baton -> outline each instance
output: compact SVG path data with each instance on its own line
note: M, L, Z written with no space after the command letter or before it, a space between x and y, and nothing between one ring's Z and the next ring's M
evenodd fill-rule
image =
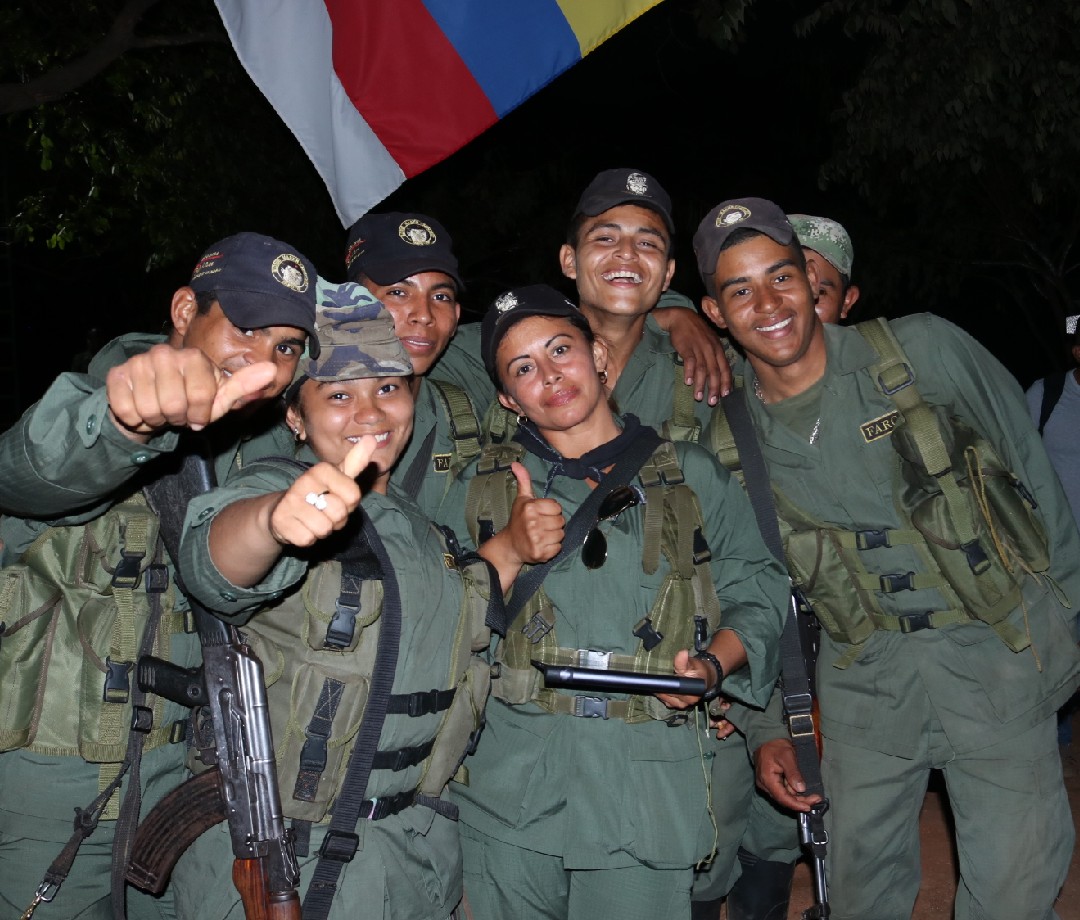
M545 687L573 689L596 690L634 694L653 694L664 693L702 696L706 691L706 682L703 678L683 677L671 674L643 673L624 671L550 665L532 659L531 664L539 670L544 677Z

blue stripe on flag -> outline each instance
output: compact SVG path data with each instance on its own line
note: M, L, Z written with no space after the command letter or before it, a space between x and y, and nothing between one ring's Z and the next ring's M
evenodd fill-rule
M500 118L581 58L580 43L554 0L448 0L422 0L425 6L454 47L491 103Z

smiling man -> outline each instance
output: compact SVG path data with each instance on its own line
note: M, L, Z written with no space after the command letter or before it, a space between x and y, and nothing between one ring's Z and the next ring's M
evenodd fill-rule
M109 343L91 362L87 374L63 373L13 428L0 436L0 505L6 567L0 574L0 681L4 701L0 720L0 913L14 917L29 906L48 869L55 916L105 918L123 914L122 874L109 886L115 840L121 871L127 855L117 816L138 818L138 791L146 808L177 784L183 775L187 710L150 695L139 701L132 668L139 655L151 652L186 668L199 663L198 639L185 624L186 603L177 591L156 534L157 520L140 493L143 486L171 470L172 457L186 449L183 429L205 430L220 482L254 453L252 436L266 432L263 449L274 454L272 431L281 414L268 405L291 381L309 334L314 334L316 273L312 264L287 243L246 232L217 242L200 257L189 282L172 295L168 336L131 334ZM172 916L172 895L156 899L132 889L127 897L130 917L153 918ZM89 831L67 876L49 865L83 830ZM75 810L83 812L72 837Z
M1074 834L1055 741L1055 711L1080 683L1080 658L1073 634L1080 595L1080 537L1014 378L983 348L954 325L926 313L849 328L822 325L813 308L818 279L783 212L772 202L753 198L723 202L703 219L693 240L709 316L736 339L747 355L745 397L762 447L793 580L809 598L823 628L817 675L823 743L822 775L828 796L829 876L833 920L909 920L919 887L919 813L931 768L943 771L953 808L960 867L955 918L1054 917L1053 904L1069 866ZM791 743L774 720L733 710L731 718L749 733L760 783L783 807L808 810Z
M618 168L601 171L583 191L575 208L559 258L563 274L575 282L580 308L595 334L602 338L609 348L606 384L620 411L634 413L644 423L660 429L675 440L696 440L711 408L731 381L718 337L696 311L679 307L655 309L675 273L672 207L669 195L654 177L638 169Z
M413 363L414 375L411 384L415 398L414 434L394 473L394 480L429 516L434 518L454 469L479 452L480 416L494 397L494 389L478 357L466 348L450 348L460 317L459 295L464 286L450 235L434 217L415 213L391 212L365 215L349 229L345 260L348 280L360 283L382 302L394 319L395 331Z

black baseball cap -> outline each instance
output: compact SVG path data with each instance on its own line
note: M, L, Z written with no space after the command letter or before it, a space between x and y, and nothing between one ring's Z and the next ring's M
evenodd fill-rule
M483 318L481 326L481 351L485 366L491 378L496 379L495 356L499 343L508 330L519 321L531 316L571 317L581 315L578 307L550 285L538 284L508 290L496 298Z
M315 312L317 275L314 265L289 244L257 233L243 232L218 241L202 254L193 271L189 286L198 293L212 293L229 321L239 328L254 329L275 326L289 326L307 331L309 353L318 354Z
M713 278L721 248L732 233L744 229L757 230L782 245L790 245L796 238L795 232L784 211L773 202L766 199L752 197L725 201L713 208L700 223L693 239L693 245L701 278L710 296L716 297Z
M416 213L388 212L379 214L368 214L359 219L348 231L345 258L347 279L356 282L362 274L380 285L393 284L411 275L427 271L443 272L453 278L460 292L465 288L452 247L452 239L443 226L432 217Z
M584 215L593 217L619 205L632 204L655 211L663 218L669 233L674 234L674 225L671 215L672 205L669 195L655 178L643 171L626 168L618 168L601 171L585 189L576 206L573 217Z

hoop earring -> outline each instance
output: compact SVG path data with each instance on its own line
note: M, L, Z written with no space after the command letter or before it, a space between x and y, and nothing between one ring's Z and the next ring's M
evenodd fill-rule
M608 379L608 372L605 370L599 370L598 375L601 383L606 386Z

